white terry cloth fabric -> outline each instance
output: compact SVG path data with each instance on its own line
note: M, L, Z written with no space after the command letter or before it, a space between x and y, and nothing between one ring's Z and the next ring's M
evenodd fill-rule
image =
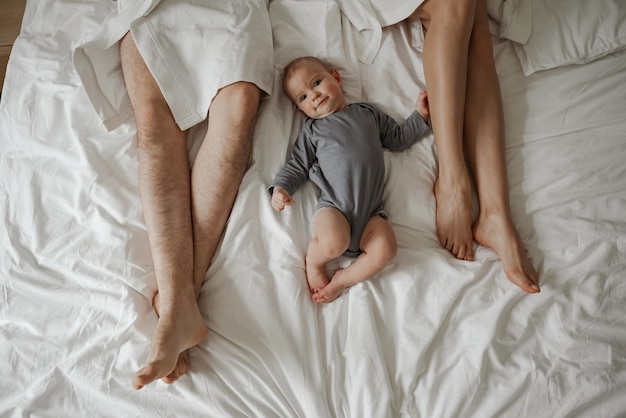
M77 48L73 57L74 64L92 104L107 129L113 130L134 114L125 87L120 65L118 41L130 29L138 48L161 89L180 128L185 130L205 120L211 102L220 88L238 81L252 82L267 94L271 91L273 76L273 56L271 28L268 11L268 0L189 0L182 2L178 0L148 0L141 2L119 1L117 9L111 12L94 38Z

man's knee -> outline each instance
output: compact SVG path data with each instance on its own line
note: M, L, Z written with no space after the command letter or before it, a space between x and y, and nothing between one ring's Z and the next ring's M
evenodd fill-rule
M164 100L154 99L156 100L147 100L134 108L137 130L137 138L138 146L143 149L154 149L165 144L165 141L181 141L185 136L185 132L180 130L167 104Z
M261 97L261 90L253 83L243 81L234 83L222 88L218 93L214 99L212 105L226 105L234 115L238 113L243 116L250 115L256 115Z
M231 84L223 88L222 87L222 91L228 91L230 95L250 99L259 99L261 92L259 88L253 83L244 81L240 81Z

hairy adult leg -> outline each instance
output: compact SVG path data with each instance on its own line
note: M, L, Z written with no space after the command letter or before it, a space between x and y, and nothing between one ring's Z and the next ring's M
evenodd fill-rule
M253 83L239 82L225 87L219 91L211 104L208 119L208 131L195 159L192 171L191 183L194 248L194 281L195 291L198 295L209 266L222 236L244 174L249 166L253 134L258 111L261 92Z
M501 260L505 274L509 280L529 293L539 292L538 276L527 257L522 243L511 217L505 153L505 138L501 95L493 55L491 35L489 31L487 13L485 0L479 0L477 3L474 23L469 47L467 88L465 112L465 134L468 157L476 185L479 203L479 215L473 227L474 238L481 244L491 248L497 253Z
M191 265L193 251L190 200L189 169L185 140L187 132L182 132L175 123L169 108L137 49L132 37L128 34L121 40L120 51L122 66L128 92L136 115L140 190L144 215L148 232L158 287L158 320L146 365L137 372L133 380L133 386L138 389L159 378L170 384L189 369L185 350L196 345L204 339L208 331L198 307L193 284L193 273Z
M395 234L389 222L380 216L373 216L369 221L364 231L360 244L362 252L353 263L344 269L337 270L328 284L312 296L314 301L320 303L326 303L331 302L341 295L345 289L372 277L382 271L395 256L397 252L397 242Z
M337 208L326 207L318 210L314 216L312 229L313 237L309 243L307 250L306 261L306 272L309 288L314 295L320 290L327 286L329 282L324 265L329 261L337 258L343 254L348 248L350 244L350 226L346 218Z

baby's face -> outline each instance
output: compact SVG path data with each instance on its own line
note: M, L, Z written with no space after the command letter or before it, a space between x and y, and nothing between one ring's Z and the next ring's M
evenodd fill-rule
M285 86L289 96L299 109L308 116L314 119L319 119L346 108L347 104L342 89L342 82L339 73L335 70L329 71L321 65L313 62L304 61L297 65Z

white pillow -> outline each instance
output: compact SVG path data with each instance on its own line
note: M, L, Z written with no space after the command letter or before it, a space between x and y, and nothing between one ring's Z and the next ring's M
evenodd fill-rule
M349 101L361 100L361 86L359 81L358 66L350 45L344 45L344 37L341 12L335 0L284 0L279 2L271 2L269 9L274 41L275 68L280 72L292 60L302 56L315 56L340 72L344 83L343 88Z
M499 35L517 42L513 45L520 60L525 75L529 75L537 71L573 64L581 64L589 62L626 47L626 0L489 0L490 15L500 21L501 29ZM529 33L527 40L517 31L521 28Z

